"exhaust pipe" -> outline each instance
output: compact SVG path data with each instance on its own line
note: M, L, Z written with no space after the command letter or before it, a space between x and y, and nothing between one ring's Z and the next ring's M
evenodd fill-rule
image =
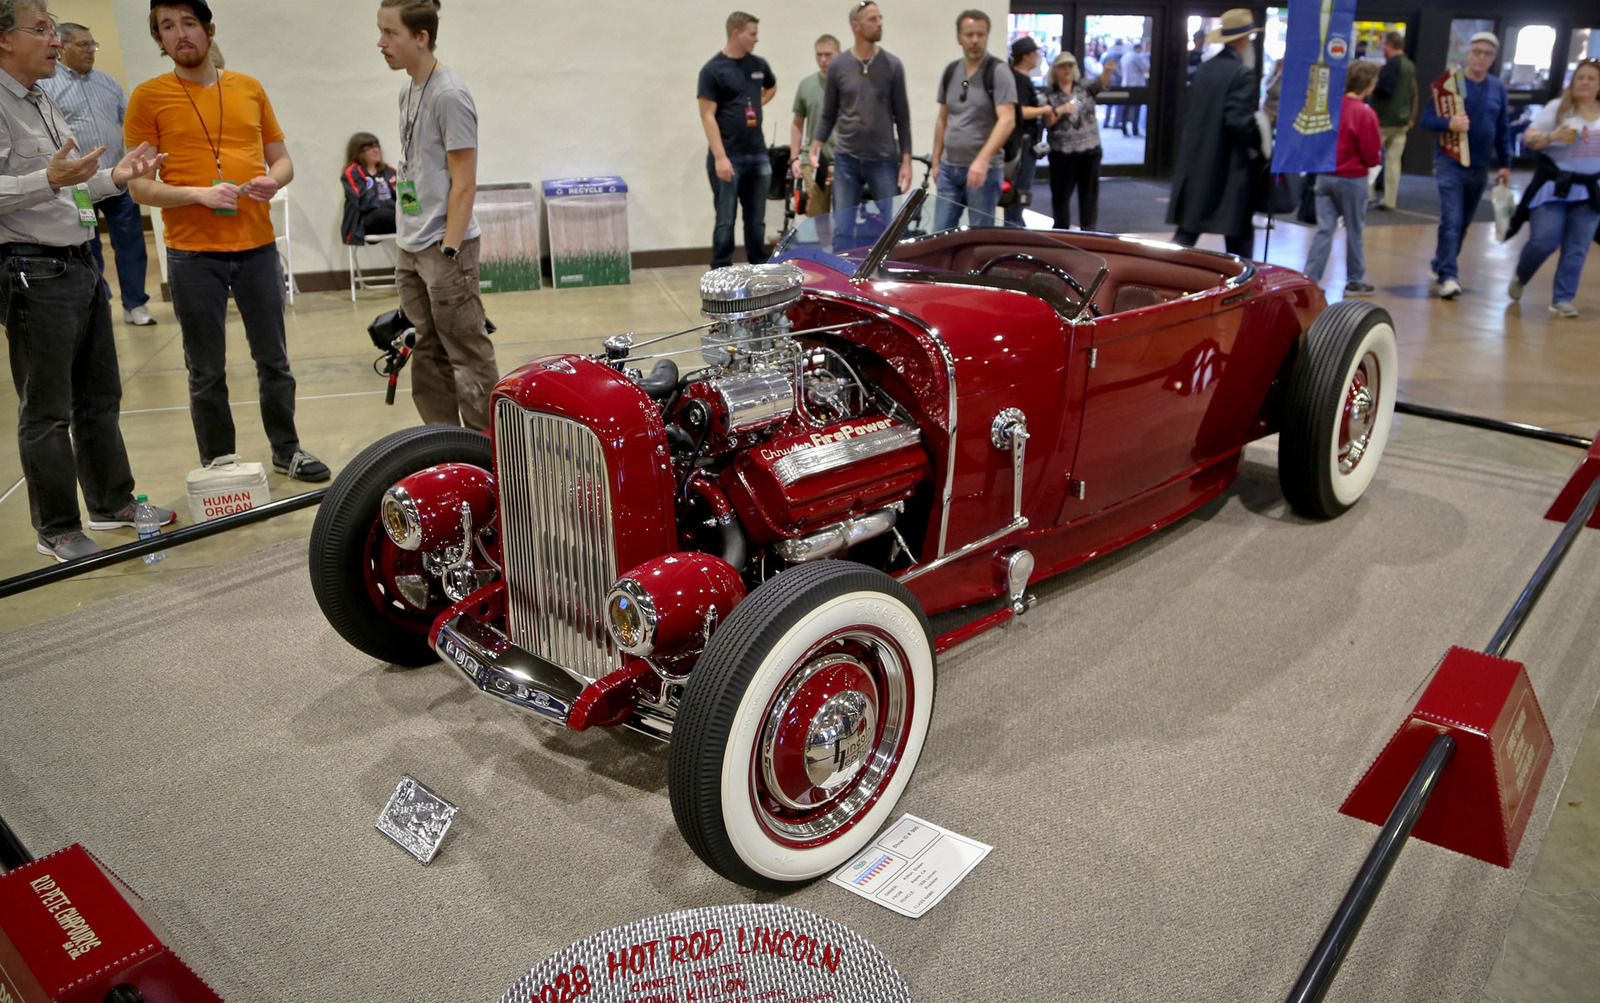
M809 534L779 542L774 548L779 556L791 563L802 563L830 557L842 552L857 544L889 532L896 525L897 508L889 507L859 516Z

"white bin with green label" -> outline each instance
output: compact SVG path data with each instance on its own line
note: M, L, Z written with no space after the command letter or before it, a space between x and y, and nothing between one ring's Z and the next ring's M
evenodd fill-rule
M621 177L605 176L543 181L554 288L558 289L592 286L631 284L631 261L627 214L627 185Z

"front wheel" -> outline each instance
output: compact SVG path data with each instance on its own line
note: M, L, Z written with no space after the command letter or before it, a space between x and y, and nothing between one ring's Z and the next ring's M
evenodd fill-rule
M1396 339L1392 320L1386 310L1359 300L1345 300L1324 311L1312 324L1292 372L1285 398L1280 440L1279 481L1287 501L1299 514L1314 518L1332 518L1351 508L1370 485L1386 443L1394 410L1398 376Z
M721 875L750 888L774 889L815 879L840 866L866 845L889 818L920 757L935 697L933 638L919 603L902 584L874 569L840 560L798 566L763 584L738 606L712 638L692 673L674 726L669 759L669 790L677 826L695 853Z
M491 439L481 433L453 426L427 425L397 431L369 445L342 470L319 508L310 537L310 577L314 595L328 621L345 640L368 655L402 666L415 667L437 660L426 638L435 618L450 605L435 576L424 566L421 554L396 548L381 524L378 513L385 491L403 477L441 463L463 462L489 469L492 463Z

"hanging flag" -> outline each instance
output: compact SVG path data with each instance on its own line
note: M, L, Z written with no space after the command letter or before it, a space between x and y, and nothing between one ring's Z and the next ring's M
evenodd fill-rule
M1337 131L1354 24L1355 0L1289 0L1285 50L1272 164L1274 173L1333 172L1337 164Z

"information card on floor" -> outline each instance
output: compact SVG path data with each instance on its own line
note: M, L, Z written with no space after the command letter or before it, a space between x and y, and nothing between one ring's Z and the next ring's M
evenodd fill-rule
M858 855L832 875L829 881L910 918L920 918L941 900L982 861L993 848L911 815L905 815Z

